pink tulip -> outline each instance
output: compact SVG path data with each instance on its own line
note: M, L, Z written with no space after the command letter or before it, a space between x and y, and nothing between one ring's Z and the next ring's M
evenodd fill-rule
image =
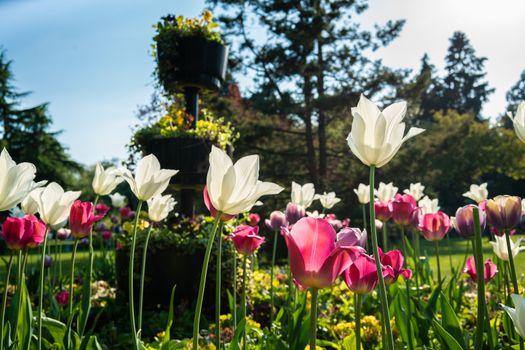
M259 224L260 220L260 215L256 213L250 213L248 217L249 224L252 226L255 226Z
M364 251L361 247L336 244L337 235L334 229L326 220L316 218L306 217L299 220L290 230L283 228L282 232L289 251L290 263L290 267L296 284L300 289L313 288L324 288L332 285L337 278L350 266L352 262L360 253Z
M487 259L484 264L484 278L485 284L492 280L498 271L496 266L491 259ZM471 277L472 281L477 282L477 277L476 266L474 256L469 256L466 262L466 265L463 272L467 273Z
M374 204L376 219L380 220L381 222L385 222L389 220L392 216L392 212L393 210L391 201L387 202L375 201Z
M268 228L269 229L275 231L280 230L282 226L287 226L288 224L286 217L284 213L280 211L274 211L270 214L270 218L265 220L265 223Z
M460 208L456 211L455 220L455 229L459 235L465 238L470 238L474 236L474 220L473 209L477 206L473 205L467 205ZM481 231L485 228L485 213L480 206L479 211L479 216Z
M68 291L64 290L62 290L55 295L55 299L59 305L64 306L68 304L69 300L69 295Z
M335 214L331 213L326 215L325 218L332 226L334 229L334 230L338 231L343 228L343 224L341 220L337 219L337 217Z
M209 197L209 192L208 194L207 186L205 186L203 192L203 197L205 205L209 211L211 216L215 218L218 214L217 210L214 208ZM232 219L236 216L234 215L222 214L221 216L221 220L223 221L227 221Z
M258 235L259 231L259 226L240 225L237 226L232 234L225 238L232 240L236 249L239 254L247 255L251 255L265 242L265 238Z
M113 234L112 231L108 230L105 230L101 232L101 236L105 241L106 239L106 241L111 239Z
M109 212L110 208L110 207L103 203L98 203L95 207L95 213L98 215L104 216Z
M437 241L442 240L451 228L451 224L449 216L441 211L437 211L439 212L426 214L422 216L418 228L422 231L423 235L427 240L432 241Z
M119 213L123 220L124 219L130 219L134 217L135 215L135 213L131 208L127 207L123 207L119 209Z
M358 294L365 294L374 290L378 282L377 271L375 262L373 258L365 254L360 254L353 262L348 269L344 270L344 279L349 289ZM391 268L389 267L383 270L384 277L391 275Z
M27 215L21 218L9 217L4 221L2 228L2 236L6 244L9 249L18 250L37 247L44 241L46 230L45 224L33 215Z
M389 272L385 277L385 284L390 285L396 282L399 276L402 275L406 280L411 278L413 272L409 269L403 269L404 257L399 250L393 250L386 253L383 253L379 247L379 251L380 261L383 266L383 269L387 269L390 268Z
M367 238L367 234L366 230L361 231L359 228L351 228L347 227L340 230L337 234L337 240L336 245L353 246L357 245L364 248L366 246Z
M417 205L416 201L412 195L408 194L396 194L395 199L391 202L392 208L392 218L396 224L405 226L411 224L411 216Z
M76 200L71 207L70 211L69 220L69 227L73 236L78 239L84 238L88 236L93 227L94 222L102 219L104 217L101 215L93 215L93 203L89 202L81 202L80 200Z

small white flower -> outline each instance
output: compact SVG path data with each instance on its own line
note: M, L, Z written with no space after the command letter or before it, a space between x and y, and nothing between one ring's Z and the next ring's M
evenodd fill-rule
M92 182L92 186L94 193L98 195L103 196L107 195L114 191L117 185L125 180L121 177L123 170L112 167L105 169L103 167L100 163L96 163L95 172L94 177Z
M370 201L370 187L371 186L360 183L357 189L353 189L356 194L361 205L362 204L368 204Z
M474 184L470 185L470 190L464 193L463 196L471 199L477 203L480 203L488 198L487 182L480 185Z
M176 202L171 195L157 195L148 200L148 215L151 220L155 222L159 222L165 219L168 215L174 208Z
M315 189L313 183L308 183L301 186L300 184L293 182L292 183L291 198L291 202L295 204L299 205L306 209L311 206L312 202L316 199L315 194Z
M382 202L387 202L393 199L395 199L394 198L398 191L398 187L395 187L392 182L386 184L382 182L380 182L378 189L375 190L375 195L378 200Z
M314 199L319 199L321 203L322 206L326 209L330 209L336 204L340 202L342 200L339 198L337 198L335 192L330 192L328 193L324 192L323 195L317 194L314 197Z
M112 206L117 208L121 208L125 206L127 202L127 197L117 192L108 196L110 197L112 204Z
M431 199L427 196L424 196L418 203L418 205L421 209L421 215L428 214L436 213L440 208L438 199Z
M422 185L419 182L414 184L411 183L409 187L409 189L405 189L404 192L405 194L409 194L410 195L417 201L419 201L423 196L423 192L425 188L426 187Z
M307 210L306 215L309 217L315 218L319 218L321 219L325 217L325 214L320 213L316 210L312 212L308 212Z
M502 304L501 305L510 317L512 320L514 325L517 332L521 337L525 339L525 299L521 296L516 294L512 294L511 297L516 308L512 308Z

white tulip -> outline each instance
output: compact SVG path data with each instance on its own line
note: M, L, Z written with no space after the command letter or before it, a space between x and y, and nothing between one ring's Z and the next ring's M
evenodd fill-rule
M492 245L494 253L502 260L507 261L509 260L509 254L508 254L506 238L505 236L495 236L495 241L488 242ZM520 251L525 249L525 247L520 247L520 244L523 238L518 239L515 243L513 241L510 237L511 248L512 254L514 258Z
M114 167L110 167L105 170L100 163L96 163L95 172L94 177L92 182L92 186L94 193L100 196L104 196L109 194L114 191L117 185L125 180L121 177L122 171Z
M263 182L258 180L259 174L259 157L256 155L252 155L241 158L234 164L228 155L222 150L213 145L209 158L210 166L207 175L207 189L211 203L216 210L225 214L234 215L248 211L252 208L261 196L280 193L283 189L282 187L270 182Z
M507 114L511 120L512 120L517 137L523 142L525 142L525 101L522 101L519 105L515 115L513 117L512 113L508 112Z
M425 188L426 187L422 185L419 182L414 184L411 183L409 187L409 189L405 189L404 192L405 194L409 194L410 195L417 201L419 201L423 196L423 192Z
M480 203L488 198L487 182L480 185L474 184L470 185L470 190L464 193L463 196L469 198L478 203Z
M362 204L368 204L370 201L370 187L371 186L360 183L357 189L353 189L358 198L358 201Z
M70 191L64 192L63 188L58 183L52 182L40 191L35 194L35 198L38 203L38 213L40 214L40 218L48 225L53 226L63 223L68 217L72 205L75 200L78 199L81 193L80 191Z
M319 218L321 219L325 217L325 214L320 213L316 210L312 212L307 211L306 214L309 217L315 218Z
M32 215L36 214L39 210L39 198L44 188L40 187L38 187L31 191L21 203L21 207L23 211L27 214Z
M330 209L336 204L341 201L341 199L336 197L336 193L334 192L330 192L328 193L324 192L323 195L318 195L320 194L315 195L314 199L319 199L321 203L322 206L326 209Z
M161 169L158 159L152 154L150 154L141 159L138 163L136 168L135 177L132 176L131 172L127 169L123 169L122 176L128 183L132 191L139 200L146 201L159 194L160 194L168 187L171 177L178 173L178 170L166 169Z
M410 138L423 132L424 129L411 127L406 135L404 135L405 125L402 121L407 111L407 106L406 102L395 103L389 106L382 111L372 102L362 95L361 96L358 105L352 108L352 114L354 118L351 131L347 139L348 144L352 152L367 166L372 166L381 167L389 162L395 155L403 143Z
M438 199L431 199L427 196L426 196L419 200L418 205L421 209L421 213L422 215L436 213L440 208Z
M525 198L523 199L522 199L521 203L522 211L522 215L525 216Z
M34 189L35 185L34 180L36 171L36 167L31 163L24 163L16 164L9 155L8 151L4 148L0 155L0 211L8 210L14 207L18 204Z
M375 190L375 194L377 199L382 202L387 202L393 199L395 199L394 198L398 191L398 187L395 187L392 182L386 184L382 182L380 182L378 189Z
M306 209L311 206L312 202L316 199L315 194L315 189L313 183L308 183L301 186L300 184L293 182L292 183L291 198L291 202L297 205L299 205Z
M147 201L148 205L148 215L151 220L155 222L159 222L165 219L168 215L174 208L176 202L171 195L156 195Z
M521 296L516 294L511 295L515 308L512 308L502 304L501 305L503 308L511 318L515 327L516 331L521 337L525 339L525 298Z
M127 202L127 197L117 192L113 194L110 194L109 197L110 197L112 204L112 206L117 208L121 208L125 206Z

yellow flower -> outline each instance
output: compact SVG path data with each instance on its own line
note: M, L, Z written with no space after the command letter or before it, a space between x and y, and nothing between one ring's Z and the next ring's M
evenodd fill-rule
M212 12L206 9L206 10L203 11L202 17L205 22L211 22L213 20L213 16Z

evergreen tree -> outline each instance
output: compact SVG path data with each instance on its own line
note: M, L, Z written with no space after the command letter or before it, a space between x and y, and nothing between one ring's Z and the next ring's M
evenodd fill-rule
M56 139L60 132L48 131L52 124L52 120L47 111L47 103L28 108L19 108L20 100L28 93L19 93L12 84L13 78L10 66L11 62L6 59L4 51L0 51L0 118L2 137L0 141L0 146L7 149L14 160L18 162L32 162L37 168L37 178L58 182L64 185L69 185L75 180L74 175L82 170L81 166L70 158L65 147Z
M440 88L436 91L438 103L435 109L443 111L454 110L460 113L472 113L479 119L481 118L480 113L484 103L488 100L489 95L494 92L485 79L486 73L484 69L486 58L477 56L475 51L466 35L459 31L454 33L450 40L450 45L445 59L446 67L445 65L446 75Z
M505 109L513 114L515 113L517 108L521 101L525 101L525 69L521 74L519 80L511 88L506 94L507 107Z

